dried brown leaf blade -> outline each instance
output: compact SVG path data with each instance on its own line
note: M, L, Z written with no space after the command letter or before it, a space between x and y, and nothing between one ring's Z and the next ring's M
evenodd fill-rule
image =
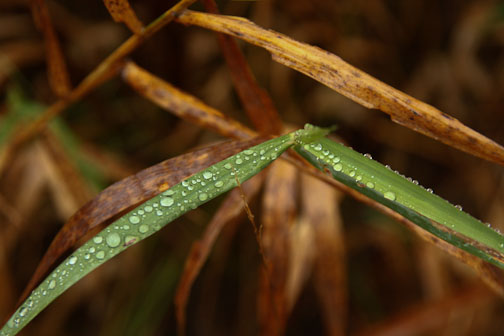
M115 22L121 22L125 23L132 32L136 34L140 34L143 29L143 25L134 12L130 5L129 0L103 0L106 7Z
M160 192L179 182L183 179L244 149L248 148L265 140L265 138L255 138L245 141L221 143L167 160L143 170L108 187L87 203L72 216L56 236L38 266L35 272L20 298L20 302L24 299L60 257L67 253L77 242L81 238L91 230L131 207L153 197Z
M296 215L296 203L297 169L288 163L279 160L271 165L266 181L261 222L263 227L262 234L262 248L266 264L261 273L258 312L260 335L281 335L284 331L289 311L287 294L286 290L290 259L290 231Z
M418 100L378 80L345 62L339 57L324 50L292 39L284 35L271 30L263 29L245 18L202 13L187 10L176 19L179 23L195 25L234 36L266 49L271 53L274 60L307 75L360 104L368 108L376 108L390 115L391 119L395 122L461 150L476 156L499 164L504 165L504 148L486 137L466 126L454 118L425 103Z
M62 52L61 47L51 21L48 9L44 0L31 0L32 10L35 22L44 35L46 54L46 59L48 66L48 77L51 88L58 97L66 97L72 89L65 59Z
M184 266L184 270L180 278L175 297L176 312L179 335L184 335L186 327L186 308L188 299L194 282L199 274L224 226L237 218L244 213L242 204L243 202L240 190L235 189L226 198L206 228L202 238L192 244L192 246ZM249 200L257 194L264 180L262 173L242 184L242 191Z
M248 116L258 131L263 134L279 134L282 129L282 122L274 105L267 92L259 86L243 54L239 48L237 42L229 35L217 33L219 45L230 70L232 80L242 103ZM214 14L219 14L217 6L214 0L205 0L204 4L207 11Z
M181 118L199 125L204 128L211 129L224 136L235 138L247 138L253 136L254 132L239 123L207 105L195 97L185 93L141 68L132 62L128 62L122 72L123 80L139 93L163 108L172 112Z
M339 204L342 194L333 187L314 177L302 174L303 194L302 198L303 206L303 216L314 231L313 243L315 248L314 265L314 275L315 289L322 307L322 311L328 335L344 335L346 320L346 277L345 248L341 217L339 211Z

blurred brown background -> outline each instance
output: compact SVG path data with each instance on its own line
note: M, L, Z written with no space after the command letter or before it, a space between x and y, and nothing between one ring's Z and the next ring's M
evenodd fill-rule
M497 1L276 0L252 1L217 1L222 14L241 16L300 41L319 46L390 85L436 107L497 142L504 145L504 3ZM91 173L80 176L70 192L65 185L68 175L62 174L33 146L17 154L0 185L0 315L2 319L9 313L48 245L68 216L105 186L160 161L219 140L219 136L170 115L129 88L117 76L66 110L60 120L87 155ZM344 335L504 335L503 302L482 286L472 270L420 239L397 223L346 196L341 203L344 237L346 286L334 289L346 293ZM300 127L307 122L322 126L339 125L337 134L358 152L373 154L373 158L415 179L483 221L504 230L502 168L473 157L392 123L384 113L365 109L314 80L272 61L267 51L239 42L259 84L268 91L284 123ZM22 335L168 335L176 333L173 297L191 243L198 239L220 203L218 199L186 215L150 239L124 253L83 280L54 303L25 329ZM256 335L258 331L256 304L261 260L251 224L246 217L225 229L194 287L187 310L187 335ZM130 56L137 64L228 115L250 126L233 86L213 31L171 23L151 38ZM3 0L0 8L0 124L9 112L8 94L14 90L22 92L26 100L48 105L56 100L48 85L42 36L35 28L27 1ZM68 65L71 80L74 86L131 34L124 25L112 21L102 1L46 1ZM322 335L328 333L314 285L310 280L301 291L287 324L286 335ZM152 21L176 2L131 1L133 8L144 25ZM261 202L251 202L252 213L260 218ZM197 2L190 9L205 10Z

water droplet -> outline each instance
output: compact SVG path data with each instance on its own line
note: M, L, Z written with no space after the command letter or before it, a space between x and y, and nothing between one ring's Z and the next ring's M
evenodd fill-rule
M367 159L372 159L372 158L371 154L367 153L363 155L365 156L363 157L369 158Z
M55 288L56 284L56 281L55 280L51 280L48 285L48 289L52 289L51 290Z
M209 179L212 178L213 174L211 172L207 171L206 170L203 174L203 176L205 179Z
M229 163L226 163L224 166L225 169L231 169L232 167L233 166Z
M429 188L427 188L426 191L430 193L433 193L433 189Z
M94 253L95 251L95 247L90 247L89 250L90 253Z
M163 193L163 195L168 196L172 196L176 193L172 190L171 189L167 190Z
M334 170L339 172L340 171L341 171L343 167L342 164L339 163L333 166L333 168Z
M362 180L362 176L361 175L357 175L355 179L357 180L355 181L361 181Z
M200 201L204 201L208 199L208 194L203 192L199 194L198 197Z
M238 165L243 163L242 159L238 158L235 160L236 165L237 164Z
M74 265L77 261L79 259L75 256L72 256L69 260L68 262L70 265Z
M146 233L149 229L148 225L142 224L144 225L140 225L139 230L140 233Z
M187 187L189 184L189 182L185 180L183 181L182 182L182 186Z
M138 224L140 222L140 218L137 216L133 216L135 215L129 217L129 222L133 224Z
M354 177L356 174L356 172L355 171L351 171L349 174L350 177Z
M249 149L245 150L242 152L246 155L250 155L253 154L253 151Z
M157 210L156 213L157 216L162 216L163 214L163 212L159 210Z
M456 208L460 211L464 210L463 209L461 205L455 205L455 209Z
M325 156L328 156L330 152L328 150L324 150L323 152L322 150L322 154Z
M218 188L219 188L223 186L224 185L223 181L218 181L213 185Z
M105 253L104 251L100 251L96 253L96 258L99 259L103 259L105 257Z
M338 157L334 157L332 160L333 163L335 164L339 162L340 162L340 158Z
M84 259L89 260L90 258L90 254L86 253L84 256Z
M153 211L153 207L151 206L146 206L145 205L144 210L149 213Z
M101 236L97 236L93 238L94 243L99 244L101 244L103 242L103 238Z
M319 151L322 150L322 145L319 143L313 145L312 146L315 151Z
M166 197L162 199L161 198L160 204L165 207L168 207L173 205L174 201L174 199L170 197Z
M106 240L107 245L111 247L115 247L119 246L121 242L121 238L119 234L114 232L107 235Z
M366 185L367 187L372 189L373 187L374 189L375 185L373 182L367 182Z
M394 192L388 191L384 193L384 197L390 200L394 201L396 198L396 196Z
M28 308L26 307L22 307L19 312L19 316L24 317L28 311Z
M501 243L498 245L502 248L504 248L504 243Z

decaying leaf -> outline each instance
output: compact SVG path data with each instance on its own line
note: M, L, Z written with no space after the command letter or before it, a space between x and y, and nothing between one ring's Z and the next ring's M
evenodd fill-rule
M222 52L230 69L231 78L248 116L258 131L263 134L279 134L282 129L282 123L270 97L257 83L243 54L240 50L237 43L231 36L220 33L218 33L218 41ZM214 0L204 0L205 8L211 13L218 14L217 6Z
M265 193L263 200L263 212L261 220L262 230L262 246L266 265L262 268L260 283L260 290L258 300L258 316L260 332L263 335L280 335L284 331L289 311L286 288L289 269L290 233L296 213L296 190L297 170L286 162L278 161L271 165L269 174L266 180Z
M220 112L212 108L200 101L196 98L183 92L142 69L133 63L128 61L122 73L124 80L142 95L164 108L174 113L181 118L191 121L203 127L214 130L224 136L235 138L245 138L253 136L254 132L246 128L239 123L227 117Z
M309 76L362 105L368 108L378 109L390 115L393 121L454 147L481 158L504 165L504 148L486 137L466 126L454 118L378 80L345 62L337 56L326 51L292 39L282 34L261 28L245 18L202 13L187 10L177 18L178 22L198 26L228 34L264 48L270 52L274 60Z

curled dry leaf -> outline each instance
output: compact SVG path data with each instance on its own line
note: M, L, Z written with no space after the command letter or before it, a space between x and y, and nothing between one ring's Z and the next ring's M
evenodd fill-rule
M56 95L60 97L66 97L72 89L66 64L60 45L51 21L48 9L44 0L33 0L31 2L34 19L38 27L42 32L44 36L46 55L46 59L48 66L48 76L51 87Z
M504 148L486 137L466 126L454 118L425 103L418 100L378 80L345 62L339 57L322 49L294 40L280 33L262 28L244 18L202 13L186 10L176 20L181 23L199 26L231 35L266 49L271 53L274 60L307 75L360 104L368 108L378 109L390 115L392 120L402 125L478 157L504 165Z
M223 228L229 223L244 213L242 204L243 202L240 189L234 189L222 204L206 228L202 238L193 243L189 254L186 259L183 273L179 281L175 297L176 312L179 335L185 335L186 317L185 311L192 286L202 267L206 261L215 243ZM264 180L264 174L260 172L257 176L242 184L242 190L248 200L257 194Z
M143 25L134 12L130 5L128 0L104 0L104 4L115 22L122 22L126 24L131 31L136 34L140 34L143 29Z
M211 129L224 136L235 138L247 138L254 135L254 132L232 119L227 117L220 112L210 107L193 96L183 92L139 67L132 62L128 62L124 68L122 74L124 80L143 96L178 116L183 119L190 121L208 129Z
M94 228L102 224L126 210L149 199L185 178L242 150L248 148L265 140L265 138L256 138L250 140L217 144L203 149L167 160L143 170L108 187L78 210L66 223L54 239L20 298L21 303L30 292L60 257L67 253L77 242L81 238Z

